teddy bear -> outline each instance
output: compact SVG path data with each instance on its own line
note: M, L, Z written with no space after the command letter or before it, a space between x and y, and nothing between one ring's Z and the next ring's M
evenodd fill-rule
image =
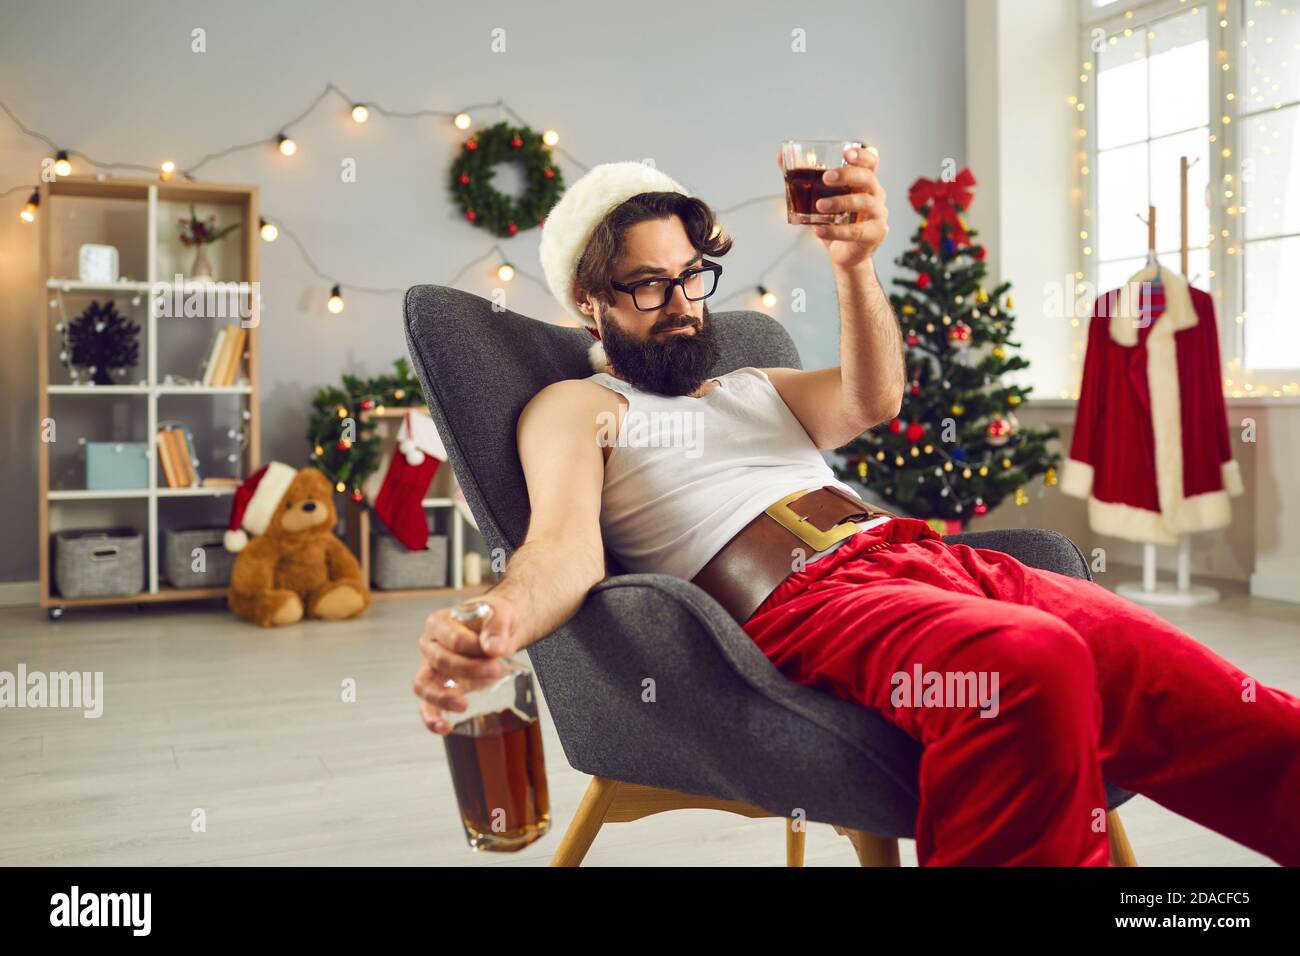
M306 616L328 620L355 618L369 606L372 597L354 556L332 531L337 520L332 482L319 470L310 466L297 471L280 463L273 463L261 472L243 527L255 529L259 536L249 540L238 524L227 535L227 548L238 552L233 565L227 603L236 615L264 627L292 624Z

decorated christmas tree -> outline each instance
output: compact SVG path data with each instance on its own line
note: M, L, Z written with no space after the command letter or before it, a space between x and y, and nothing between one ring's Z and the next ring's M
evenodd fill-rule
M1011 495L1019 506L1029 502L1024 486L1041 474L1047 484L1055 484L1059 454L1048 449L1048 442L1058 436L1055 430L1023 428L1015 415L1032 389L1004 382L1006 373L1028 367L1028 362L1013 354L1014 302L1006 281L989 291L985 286L985 250L961 214L970 207L975 179L967 168L950 180L917 179L909 191L909 202L922 217L909 249L895 261L916 276L892 280L900 290L889 295L904 335L907 383L899 416L838 450L843 462L835 468L839 478L857 481L886 499L897 511L930 521L940 532L955 533Z
M362 485L378 468L382 454L379 438L369 417L363 413L382 411L386 408L424 405L421 387L404 357L395 361L393 373L365 379L349 374L343 374L341 386L325 386L313 396L307 436L312 448L311 462L335 482L337 492L349 491L354 501L364 504Z

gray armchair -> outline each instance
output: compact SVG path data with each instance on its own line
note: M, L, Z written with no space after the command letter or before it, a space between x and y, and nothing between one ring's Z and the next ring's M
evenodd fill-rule
M852 841L862 865L898 865L898 838L914 835L921 745L870 709L797 684L783 676L715 600L686 580L661 574L625 573L607 551L607 577L592 589L579 612L564 626L527 649L570 765L594 778L552 861L556 865L578 865L602 824L625 821L670 809L704 806L751 816L785 817L787 864L803 865L804 821L829 823ZM525 539L529 517L528 496L515 442L516 419L529 398L550 382L590 375L586 351L592 340L587 330L551 325L508 311L494 312L490 301L452 288L420 284L405 293L405 328L412 361L455 473L488 547L512 553ZM761 312L735 311L714 313L723 353L714 375L745 366L801 368L797 350L781 325ZM1011 553L1028 564L1088 578L1087 564L1070 540L1049 530L966 533L958 540ZM1132 854L1114 809L1133 795L1108 785L1109 832L1114 863L1132 866ZM645 677L655 678L658 700L651 708L640 701Z

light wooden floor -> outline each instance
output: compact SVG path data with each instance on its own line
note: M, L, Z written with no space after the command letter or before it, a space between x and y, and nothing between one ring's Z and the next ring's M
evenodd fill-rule
M0 609L0 669L105 671L105 713L99 720L84 719L79 711L0 709L0 864L151 865L219 864L546 865L590 778L569 768L545 709L545 748L553 816L552 833L518 854L475 854L467 848L457 817L441 739L422 728L409 687L417 661L415 639L429 606L419 601L377 602L360 621L343 624L310 623L268 632L244 625L222 611L205 608L73 611L55 625L36 609ZM783 823L695 809L605 828L586 859L596 865L783 865ZM1203 642L1269 684L1300 694L1300 624L1295 605L1250 599L1238 590L1217 606L1167 615ZM1271 861L1138 796L1120 811L1140 865L1271 865ZM825 824L812 824L807 837L806 865L857 865L851 845ZM341 702L342 681L356 680L357 703ZM194 809L206 809L207 831L191 832ZM902 842L903 865L915 865L914 843ZM1113 569L1108 586L1124 578Z

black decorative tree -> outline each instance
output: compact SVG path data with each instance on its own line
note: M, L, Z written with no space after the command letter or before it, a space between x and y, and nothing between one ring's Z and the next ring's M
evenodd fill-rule
M137 336L141 328L120 314L111 300L102 305L93 299L84 312L70 323L62 356L66 365L84 367L91 375L94 383L100 385L112 384L111 371L116 370L119 376L138 363L139 348Z
M908 381L899 417L837 450L843 461L835 469L841 479L856 480L892 503L899 511L929 521L943 533L956 532L1012 494L1017 505L1029 502L1023 486L1039 475L1054 485L1059 454L1047 448L1056 430L1021 428L1014 414L1032 389L1005 383L1005 374L1028 367L1028 362L1013 354L1014 303L1006 281L990 291L985 288L985 251L960 214L970 207L975 179L966 168L950 180L919 179L910 187L909 202L923 217L908 249L895 262L916 275L892 280L902 291L889 295L904 336Z

